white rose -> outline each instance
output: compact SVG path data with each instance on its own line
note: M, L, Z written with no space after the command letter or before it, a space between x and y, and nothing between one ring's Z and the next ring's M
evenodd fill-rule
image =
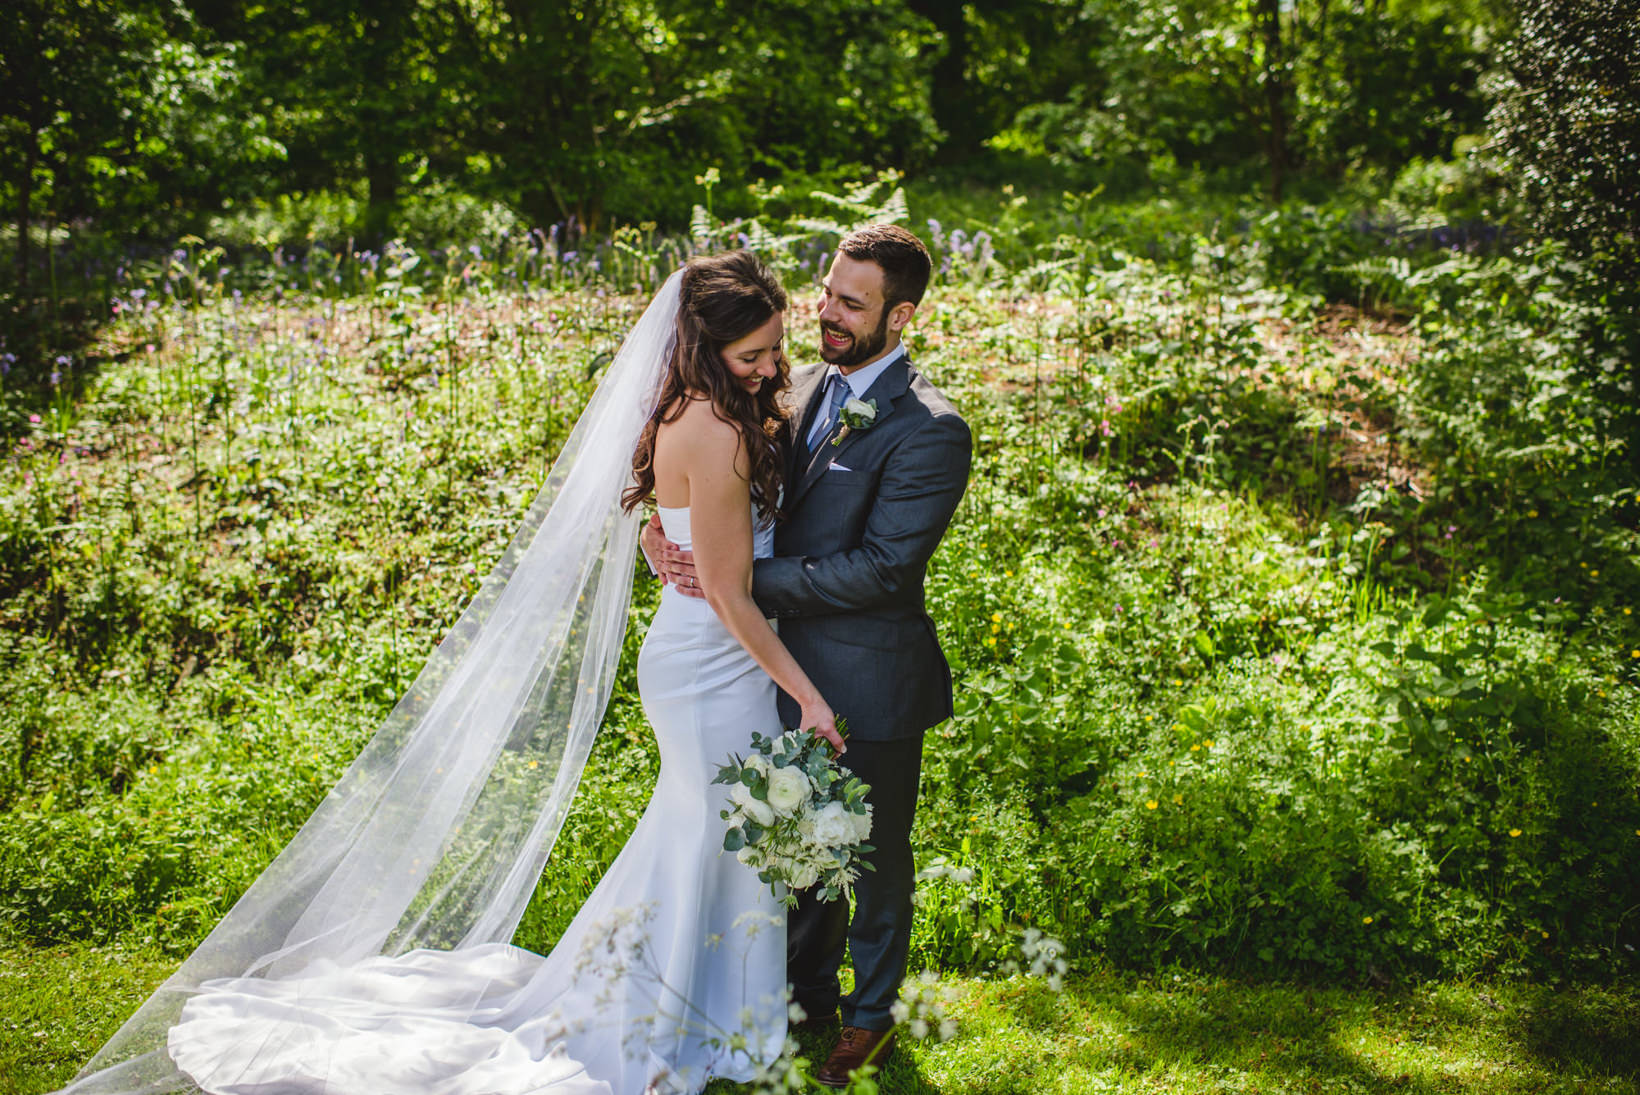
M811 789L810 781L804 773L793 767L779 767L770 772L767 792L768 804L781 814L790 815L807 799Z
M766 755L759 753L754 753L746 762L745 766L750 768L767 779L773 768L772 763Z
M809 862L799 861L790 865L788 883L791 889L798 890L804 890L815 885L819 877L819 872L813 864Z
M762 866L760 850L754 846L748 845L739 849L736 853L736 858L741 864L754 869Z
M872 828L872 805L866 804L864 813L848 813L848 818L852 827L855 843L862 843L869 839Z
M857 398L850 398L844 402L843 411L851 417L862 421L867 424L873 423L876 415L876 409L872 404Z
M757 799L747 785L738 783L732 787L729 797L740 809L742 813L760 825L766 828L774 824L775 818L774 811L767 802Z
M814 841L827 847L837 847L853 843L854 828L847 810L842 803L834 801L826 804L814 818Z

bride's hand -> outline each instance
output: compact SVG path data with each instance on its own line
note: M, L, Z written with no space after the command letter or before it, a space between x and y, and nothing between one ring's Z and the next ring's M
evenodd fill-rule
M836 753L841 754L847 751L846 745L836 726L836 719L831 707L818 698L810 703L801 706L800 726L805 729L812 729L831 744Z

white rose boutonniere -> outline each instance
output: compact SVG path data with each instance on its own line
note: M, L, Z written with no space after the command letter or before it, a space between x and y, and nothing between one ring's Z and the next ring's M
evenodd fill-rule
M856 398L849 398L844 402L839 415L842 424L837 434L832 440L831 445L837 445L854 430L865 430L874 426L877 413L877 405L875 400L863 400Z

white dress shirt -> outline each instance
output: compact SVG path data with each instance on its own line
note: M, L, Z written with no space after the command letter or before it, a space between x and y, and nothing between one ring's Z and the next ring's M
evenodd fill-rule
M829 390L832 377L841 375L848 386L850 398L862 399L871 386L892 363L907 354L903 342L878 360L844 375L836 365L829 365L821 385L822 390ZM811 451L817 447L821 439L821 432L825 424L825 408L818 411L806 440Z

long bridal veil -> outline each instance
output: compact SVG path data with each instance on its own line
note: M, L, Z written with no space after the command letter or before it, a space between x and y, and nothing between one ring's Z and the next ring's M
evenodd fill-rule
M348 964L425 947L446 950L510 940L564 820L607 703L625 628L639 522L618 504L642 424L650 412L674 334L681 272L672 274L626 338L507 549L404 696L304 826L186 961L103 1047L65 1091L80 1095L125 1095L193 1089L166 1054L166 1037L186 1001L208 980L229 977L293 978L320 963Z

